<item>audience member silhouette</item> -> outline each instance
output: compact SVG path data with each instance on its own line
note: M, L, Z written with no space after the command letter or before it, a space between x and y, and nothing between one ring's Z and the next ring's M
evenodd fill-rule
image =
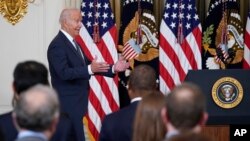
M126 107L123 108L116 112L110 114L105 117L102 124L99 141L131 141L132 139L132 135L133 131L132 130L135 113L138 102L143 98L141 97L151 94L153 90L154 92L156 89L156 75L154 69L147 65L139 65L134 68L134 69L130 75L128 83L128 93L131 99L131 104Z
M14 94L12 101L12 105L15 106L15 103L18 101L20 94L33 86L37 84L49 85L48 78L48 71L46 67L42 64L36 61L28 60L30 61L26 61L18 63L15 68L13 74L14 79L13 82L12 86ZM60 118L56 132L52 138L51 141L74 141L75 139L74 131L71 122L66 114L62 114L61 113ZM14 125L12 119L11 114L12 116L12 111L7 113L0 115L0 127L2 127L2 130L6 141L14 141L17 136L17 130Z
M177 86L167 95L167 99L166 106L163 108L162 113L162 118L167 129L166 139L174 135L178 134L182 132L191 131L197 133L201 131L202 127L206 122L208 118L208 115L206 111L206 104L205 97L201 90L197 85L191 83L187 83L187 82Z
M13 81L12 86L14 94L13 97L12 101L12 105L15 106L16 101L19 99L20 93L37 84L40 84L49 85L48 78L48 71L44 65L38 62L34 61L24 61L26 62L21 62L17 64L14 70L13 75L14 80ZM0 115L0 125L2 128L4 136L6 141L14 141L16 138L18 132L17 131L13 123L11 115L12 115L12 111L7 113Z
M153 94L151 94L144 97L138 105L136 112L134 123L133 133L133 137L132 141L162 141L164 138L166 131L166 129L161 118L161 110L165 105L166 100L163 94L157 91Z
M56 130L56 127L59 120L59 102L56 91L54 91L51 87L39 84L29 89L21 94L18 101L17 101L12 114L13 120L19 133L18 134L16 141L49 141L49 140L52 136Z

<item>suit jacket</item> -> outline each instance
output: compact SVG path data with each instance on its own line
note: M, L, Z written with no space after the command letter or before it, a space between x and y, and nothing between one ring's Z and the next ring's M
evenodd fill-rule
M88 59L82 51L84 57L85 62L84 63L81 57L67 37L60 31L57 35L52 41L49 46L47 53L47 55L51 77L52 86L56 89L59 95L60 103L61 107L61 111L67 113L72 121L74 125L78 137L78 141L84 141L82 119L83 115L87 112L88 96L89 84L89 80L90 76L88 72L88 66L91 62ZM111 67L107 73L103 73L102 75L110 76L110 77L114 76Z
M73 125L67 116L63 114L61 114L60 117L59 122L57 126L57 129L51 140L52 141L75 141L75 137L76 139L74 132ZM13 123L12 118L12 112L8 112L8 113L1 115L0 116L0 125L2 129L5 139L5 141L13 141L16 139L18 132Z
M68 115L64 113L61 113L60 116L56 131L50 140L51 141L76 141L76 136L73 124L70 119Z
M138 103L138 101L135 101L128 106L116 112L110 114L105 117L103 121L100 134L99 141L130 141L132 140L132 136L133 130L132 131L133 126L134 118L136 110Z
M5 141L14 141L16 139L18 132L15 127L12 120L12 112L10 112L0 115L0 125L2 129L3 135L4 133Z

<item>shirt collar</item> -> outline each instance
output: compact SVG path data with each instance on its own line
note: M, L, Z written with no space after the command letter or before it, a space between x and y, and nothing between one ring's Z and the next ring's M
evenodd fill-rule
M61 31L72 44L74 45L73 41L73 37L65 31L62 29L61 30Z
M166 135L165 136L166 139L169 139L171 137L179 134L179 131L177 130L173 131L168 131Z
M47 140L47 137L41 132L36 132L28 130L23 130L25 131L20 131L17 138L22 138L31 136L35 137L33 136L37 137L44 138L42 139Z
M143 98L141 97L135 97L137 98L133 98L131 101L131 103L136 102L134 101L139 101Z

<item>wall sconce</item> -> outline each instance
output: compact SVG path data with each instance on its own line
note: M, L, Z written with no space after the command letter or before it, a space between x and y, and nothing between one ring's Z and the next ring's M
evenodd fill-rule
M13 25L14 25L20 21L24 16L27 12L28 3L33 3L36 1L34 0L0 0L0 12L6 20L12 24Z

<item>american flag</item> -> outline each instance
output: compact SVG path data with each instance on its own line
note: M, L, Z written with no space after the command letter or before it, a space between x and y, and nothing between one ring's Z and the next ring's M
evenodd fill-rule
M160 52L159 50L160 56L160 66L159 64L160 72L160 89L163 93L167 93L176 85L181 83L184 79L189 70L194 70L201 69L201 43L202 31L198 16L196 13L195 0L168 0L165 5L165 9L163 14L163 18L160 27Z
M117 29L114 20L114 16L112 12L111 7L109 0L83 0L81 4L81 12L83 20L82 19L83 26L80 32L80 38L77 39L87 57L91 60L96 56L98 57L98 61L104 61L110 64L114 64L118 59L117 48L116 49L117 39ZM87 137L91 140L98 140L99 135L102 121L105 116L110 113L119 109L118 83L118 75L113 78L97 75L91 77L89 82L90 86L88 109L87 115L83 118L85 133L87 132ZM100 41L95 43L93 39L94 29L94 25L98 25L99 29Z
M207 16L204 22L203 31L203 40L202 65L203 69L241 69L242 67L243 54L244 50L244 46L243 35L244 35L243 28L241 20L240 11L240 2L236 0L210 0L209 9L208 7Z
M140 49L139 45L136 44L135 40L131 39L126 43L125 43L124 47L122 51L122 55L124 58L128 60L133 59L138 56L139 56L140 52L141 54L141 49Z
M244 55L243 68L246 69L250 69L250 12L249 12L247 20L246 29L244 41L245 43L244 51Z

